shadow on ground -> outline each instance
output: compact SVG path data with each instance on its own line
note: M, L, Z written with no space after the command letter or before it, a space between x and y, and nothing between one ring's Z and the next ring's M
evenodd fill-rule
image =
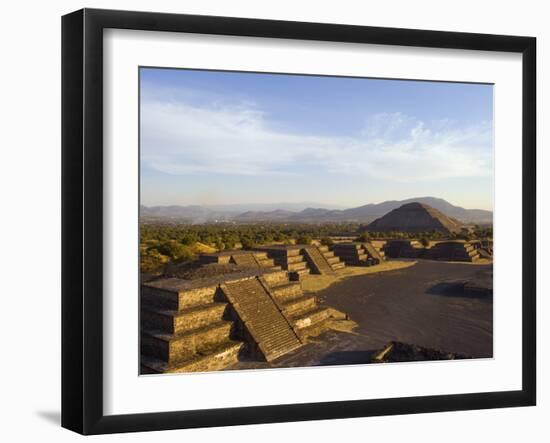
M55 411L52 410L48 411L36 411L36 415L46 421L52 424L59 426L61 423L61 415L60 411Z
M449 297L457 297L468 298L491 301L492 299L492 291L490 292L487 291L483 292L465 291L465 282L461 281L457 281L453 282L442 282L438 283L426 290L427 294L444 296Z
M373 349L368 351L339 351L330 353L322 357L319 362L319 365L339 365L360 364L364 364L371 363L372 358L377 353Z

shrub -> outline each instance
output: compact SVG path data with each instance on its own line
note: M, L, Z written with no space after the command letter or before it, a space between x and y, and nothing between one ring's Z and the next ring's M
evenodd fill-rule
M370 240L371 236L369 232L365 231L366 232L361 233L357 239L358 241L365 242Z
M160 270L162 267L169 259L167 256L161 254L155 249L151 249L142 251L140 258L140 266L141 272L149 273L153 273Z
M185 234L180 237L179 240L183 245L192 245L197 242L198 242L199 239L198 238L196 235L191 233L192 234Z
M194 256L192 252L189 248L178 242L174 240L165 241L159 245L158 250L160 253L167 256L174 261L188 261L193 260Z
M306 234L301 234L296 238L296 242L297 244L301 244L310 245L313 240L313 239L310 235Z
M332 246L334 244L333 240L329 237L325 237L327 236L323 237L322 237L320 241L322 245L328 246Z
M242 249L248 250L246 249L252 249L254 246L254 242L249 238L243 238L241 239Z

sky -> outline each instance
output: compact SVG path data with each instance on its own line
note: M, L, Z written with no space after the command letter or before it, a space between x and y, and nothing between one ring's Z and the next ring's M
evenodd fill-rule
M320 206L351 207L384 201L426 196L440 197L465 208L493 209L493 85L478 84L318 76L149 68L140 68L140 127L141 203L145 205L206 205L291 202L315 202Z

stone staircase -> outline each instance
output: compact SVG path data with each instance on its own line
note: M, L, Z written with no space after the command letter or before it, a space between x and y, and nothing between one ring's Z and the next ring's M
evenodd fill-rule
M303 248L303 253L306 260L311 271L316 274L327 275L334 274L334 271L328 262L323 255L316 246L307 246Z
M381 259L385 260L386 259L384 249L387 242L384 240L372 240L366 243L372 245L373 249L377 252Z
M290 280L290 272L281 270L249 269L236 274L222 275L194 280L185 280L178 278L166 278L142 284L141 293L140 327L141 335L141 374L210 371L226 368L239 361L241 356L258 357L272 361L301 346L305 337L319 334L327 329L331 320L347 319L346 315L329 307L320 306L315 296L311 294L304 294L299 281Z
M267 246L258 248L259 251L266 253L269 258L273 260L275 265L279 266L284 270L288 271L291 279L297 281L310 273L310 270L306 262L302 253L302 246L296 245L286 245L284 246Z
M367 253L370 258L374 259L376 265L377 264L378 264L385 260L385 254L381 247L377 248L373 243L369 242L363 242L362 244Z
M328 329L328 322L331 320L344 320L348 317L343 313L329 307L320 306L315 295L311 294L304 294L300 282L288 280L276 280L270 279L270 274L265 274L260 279L264 281L265 285L285 316L287 317L297 335L303 340L309 336L313 336L318 335Z
M316 247L324 257L331 267L334 272L345 267L345 263L337 256L336 256L334 252L330 250L329 246L324 245L320 245Z
M346 265L357 266L371 266L377 264L379 264L380 260L371 257L364 244L360 243L340 243L333 246L333 251Z
M239 353L243 350L245 343L234 338L234 318L231 314L229 304L221 293L217 284L194 286L192 282L174 278L148 283L142 286L141 301L141 373L162 373L216 370L238 361Z
M282 267L276 266L273 259L268 258L267 253L263 252L258 252L252 251L250 252L244 252L233 254L231 258L231 262L244 267L253 267L266 268L274 270L280 270Z
M231 303L250 337L259 351L267 361L271 361L301 346L301 342L295 332L291 323L283 313L274 299L270 294L267 288L257 276L249 279L222 284L221 289Z

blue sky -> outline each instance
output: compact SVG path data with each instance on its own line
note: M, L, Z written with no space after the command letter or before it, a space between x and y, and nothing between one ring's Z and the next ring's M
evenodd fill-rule
M436 196L468 208L492 209L493 179L493 90L492 85L270 74L240 73L148 68L141 68L141 187L142 205L230 204L291 202L310 202L351 207L373 202L422 196Z

